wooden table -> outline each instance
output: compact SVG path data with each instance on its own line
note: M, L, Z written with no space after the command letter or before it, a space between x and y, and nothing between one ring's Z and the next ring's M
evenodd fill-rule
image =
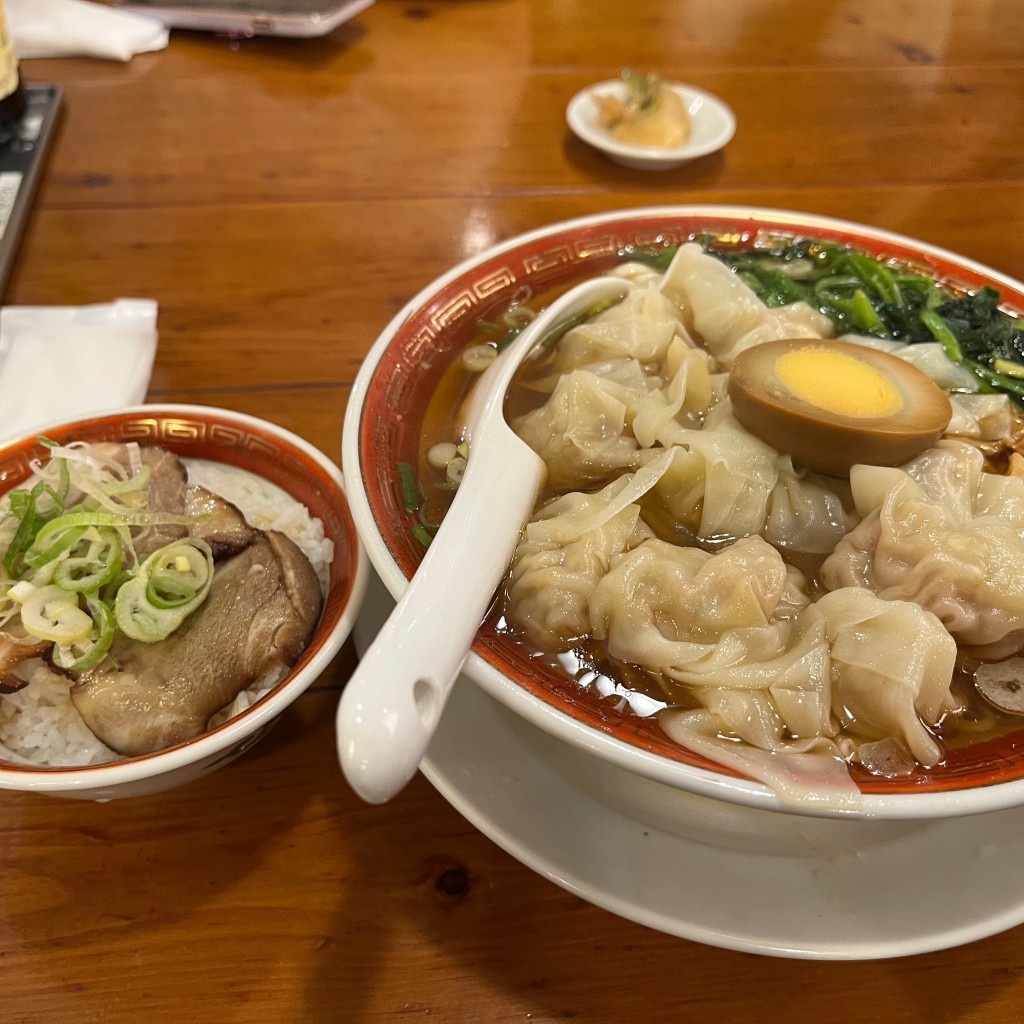
M5 302L77 304L139 294L160 301L160 348L149 398L217 404L281 422L337 459L346 398L361 360L379 331L410 296L455 262L522 230L593 211L675 202L739 202L837 215L923 238L1024 278L1024 5L1005 0L384 0L323 40L232 40L174 32L169 48L122 65L79 59L25 62L26 77L63 85L67 105ZM1024 928L961 948L902 960L841 963L773 959L690 943L634 924L588 904L527 869L473 828L420 777L388 807L364 807L344 785L333 753L332 714L354 659L351 647L252 753L201 782L163 795L104 805L0 793L0 1022L505 1021L953 1021L1001 1024L1024 1015ZM563 108L578 89L630 65L699 85L728 100L738 116L738 135L724 151L672 172L642 173L618 168L567 133Z

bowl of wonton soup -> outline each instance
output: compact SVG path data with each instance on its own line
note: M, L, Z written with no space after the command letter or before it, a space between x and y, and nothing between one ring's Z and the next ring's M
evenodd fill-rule
M4 527L4 589L9 614L13 588L24 590L19 616L5 618L5 633L35 629L34 598L72 588L72 618L106 603L115 626L111 645L100 659L95 629L79 646L41 643L13 665L5 660L0 698L0 788L99 801L148 794L195 780L233 761L266 735L281 715L326 669L352 630L370 570L350 513L340 470L309 442L272 423L230 410L190 405L149 405L51 425L0 448L0 474L5 512L24 523L26 502L48 522L22 554L11 540L14 519ZM46 534L78 516L90 526L69 553L83 563L105 549L87 533L97 523L121 534L119 576L90 592L65 581L83 577L74 560L38 569L32 552L58 550ZM163 619L193 599L181 589L196 551L210 551L210 585L180 621ZM45 473L63 501L55 513L39 482ZM44 609L43 621L60 624L62 616ZM62 491L58 470L68 466L69 483Z
M464 666L464 674L521 718L616 768L675 789L758 808L825 817L932 818L994 810L1024 802L1024 717L990 697L1015 689L1024 618L1018 621L1016 544L1024 545L1024 489L1016 450L1022 431L1017 397L978 381L1012 381L1004 354L993 360L972 348L983 313L1012 341L1024 303L1024 286L992 269L901 235L814 215L739 207L682 206L621 211L557 224L508 240L453 268L416 295L385 329L362 366L346 414L342 457L355 521L374 568L393 597L402 594L443 514L469 453L461 443L458 408L482 367L546 303L579 280L612 272L630 283L624 302L562 332L520 377L505 406L510 423L548 463L548 481L501 589ZM872 435L872 462L824 472L807 467L745 428L729 398L729 369L743 351L781 337L845 343L883 352L950 405L949 425L916 454L885 465L886 410L853 410L859 435ZM965 331L963 359L953 359L949 334ZM831 383L829 401L841 402L846 388ZM908 403L899 374L890 382Z

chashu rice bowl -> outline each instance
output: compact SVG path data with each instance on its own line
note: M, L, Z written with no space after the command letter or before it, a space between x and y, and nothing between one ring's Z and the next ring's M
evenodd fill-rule
M21 658L0 647L0 777L0 784L36 789L33 773L87 775L89 788L100 787L108 770L136 778L159 774L175 763L175 781L148 778L132 792L166 787L193 773L188 763L209 747L211 768L246 748L323 668L346 637L354 612L349 599L360 595L365 578L362 555L348 521L339 474L321 454L279 428L234 413L175 406L176 415L152 419L141 432L131 414L45 431L21 444L14 462L28 470L5 497L4 636L28 644ZM52 454L90 465L84 487L58 496L69 505L54 512L51 491L66 472L45 468ZM35 490L43 524L34 541L11 553L10 543L25 519L26 496ZM110 532L121 534L118 567L105 566ZM88 481L99 465L101 477L116 478L106 499ZM168 466L179 507L156 492ZM116 509L141 505L136 526L116 522ZM38 567L44 556L62 547L67 548L52 565ZM81 535L61 539L61 524L72 524ZM67 634L91 617L86 636ZM141 492L126 500L142 477L149 478ZM54 779L41 788L60 791L64 784ZM22 615L43 639L25 629Z

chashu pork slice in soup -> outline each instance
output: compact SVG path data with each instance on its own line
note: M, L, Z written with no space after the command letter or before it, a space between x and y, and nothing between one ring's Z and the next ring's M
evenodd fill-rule
M231 702L241 690L295 663L308 642L320 615L322 600L320 586L313 567L300 549L281 533L255 531L255 539L240 552L218 564L207 601L176 631L159 643L147 643L120 636L113 644L110 658L99 667L81 674L70 696L88 727L110 748L129 757L149 753L195 738L204 732L211 716Z

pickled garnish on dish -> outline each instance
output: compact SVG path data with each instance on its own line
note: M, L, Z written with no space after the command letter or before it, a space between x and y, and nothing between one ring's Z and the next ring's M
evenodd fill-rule
M625 97L597 92L592 94L598 109L598 123L608 131L616 141L629 145L668 149L677 148L686 144L690 138L691 122L685 105L677 92L653 74L640 74L627 69L621 74L625 84Z
M32 482L9 493L0 532L4 568L0 584L0 668L5 696L0 699L0 752L36 760L24 735L32 730L34 693L45 706L61 700L77 731L87 728L110 756L148 754L203 734L213 717L251 687L272 685L297 661L319 619L322 603L321 583L308 556L284 535L255 528L232 503L188 479L187 468L176 455L159 447L109 443L48 445L49 460L36 464Z

